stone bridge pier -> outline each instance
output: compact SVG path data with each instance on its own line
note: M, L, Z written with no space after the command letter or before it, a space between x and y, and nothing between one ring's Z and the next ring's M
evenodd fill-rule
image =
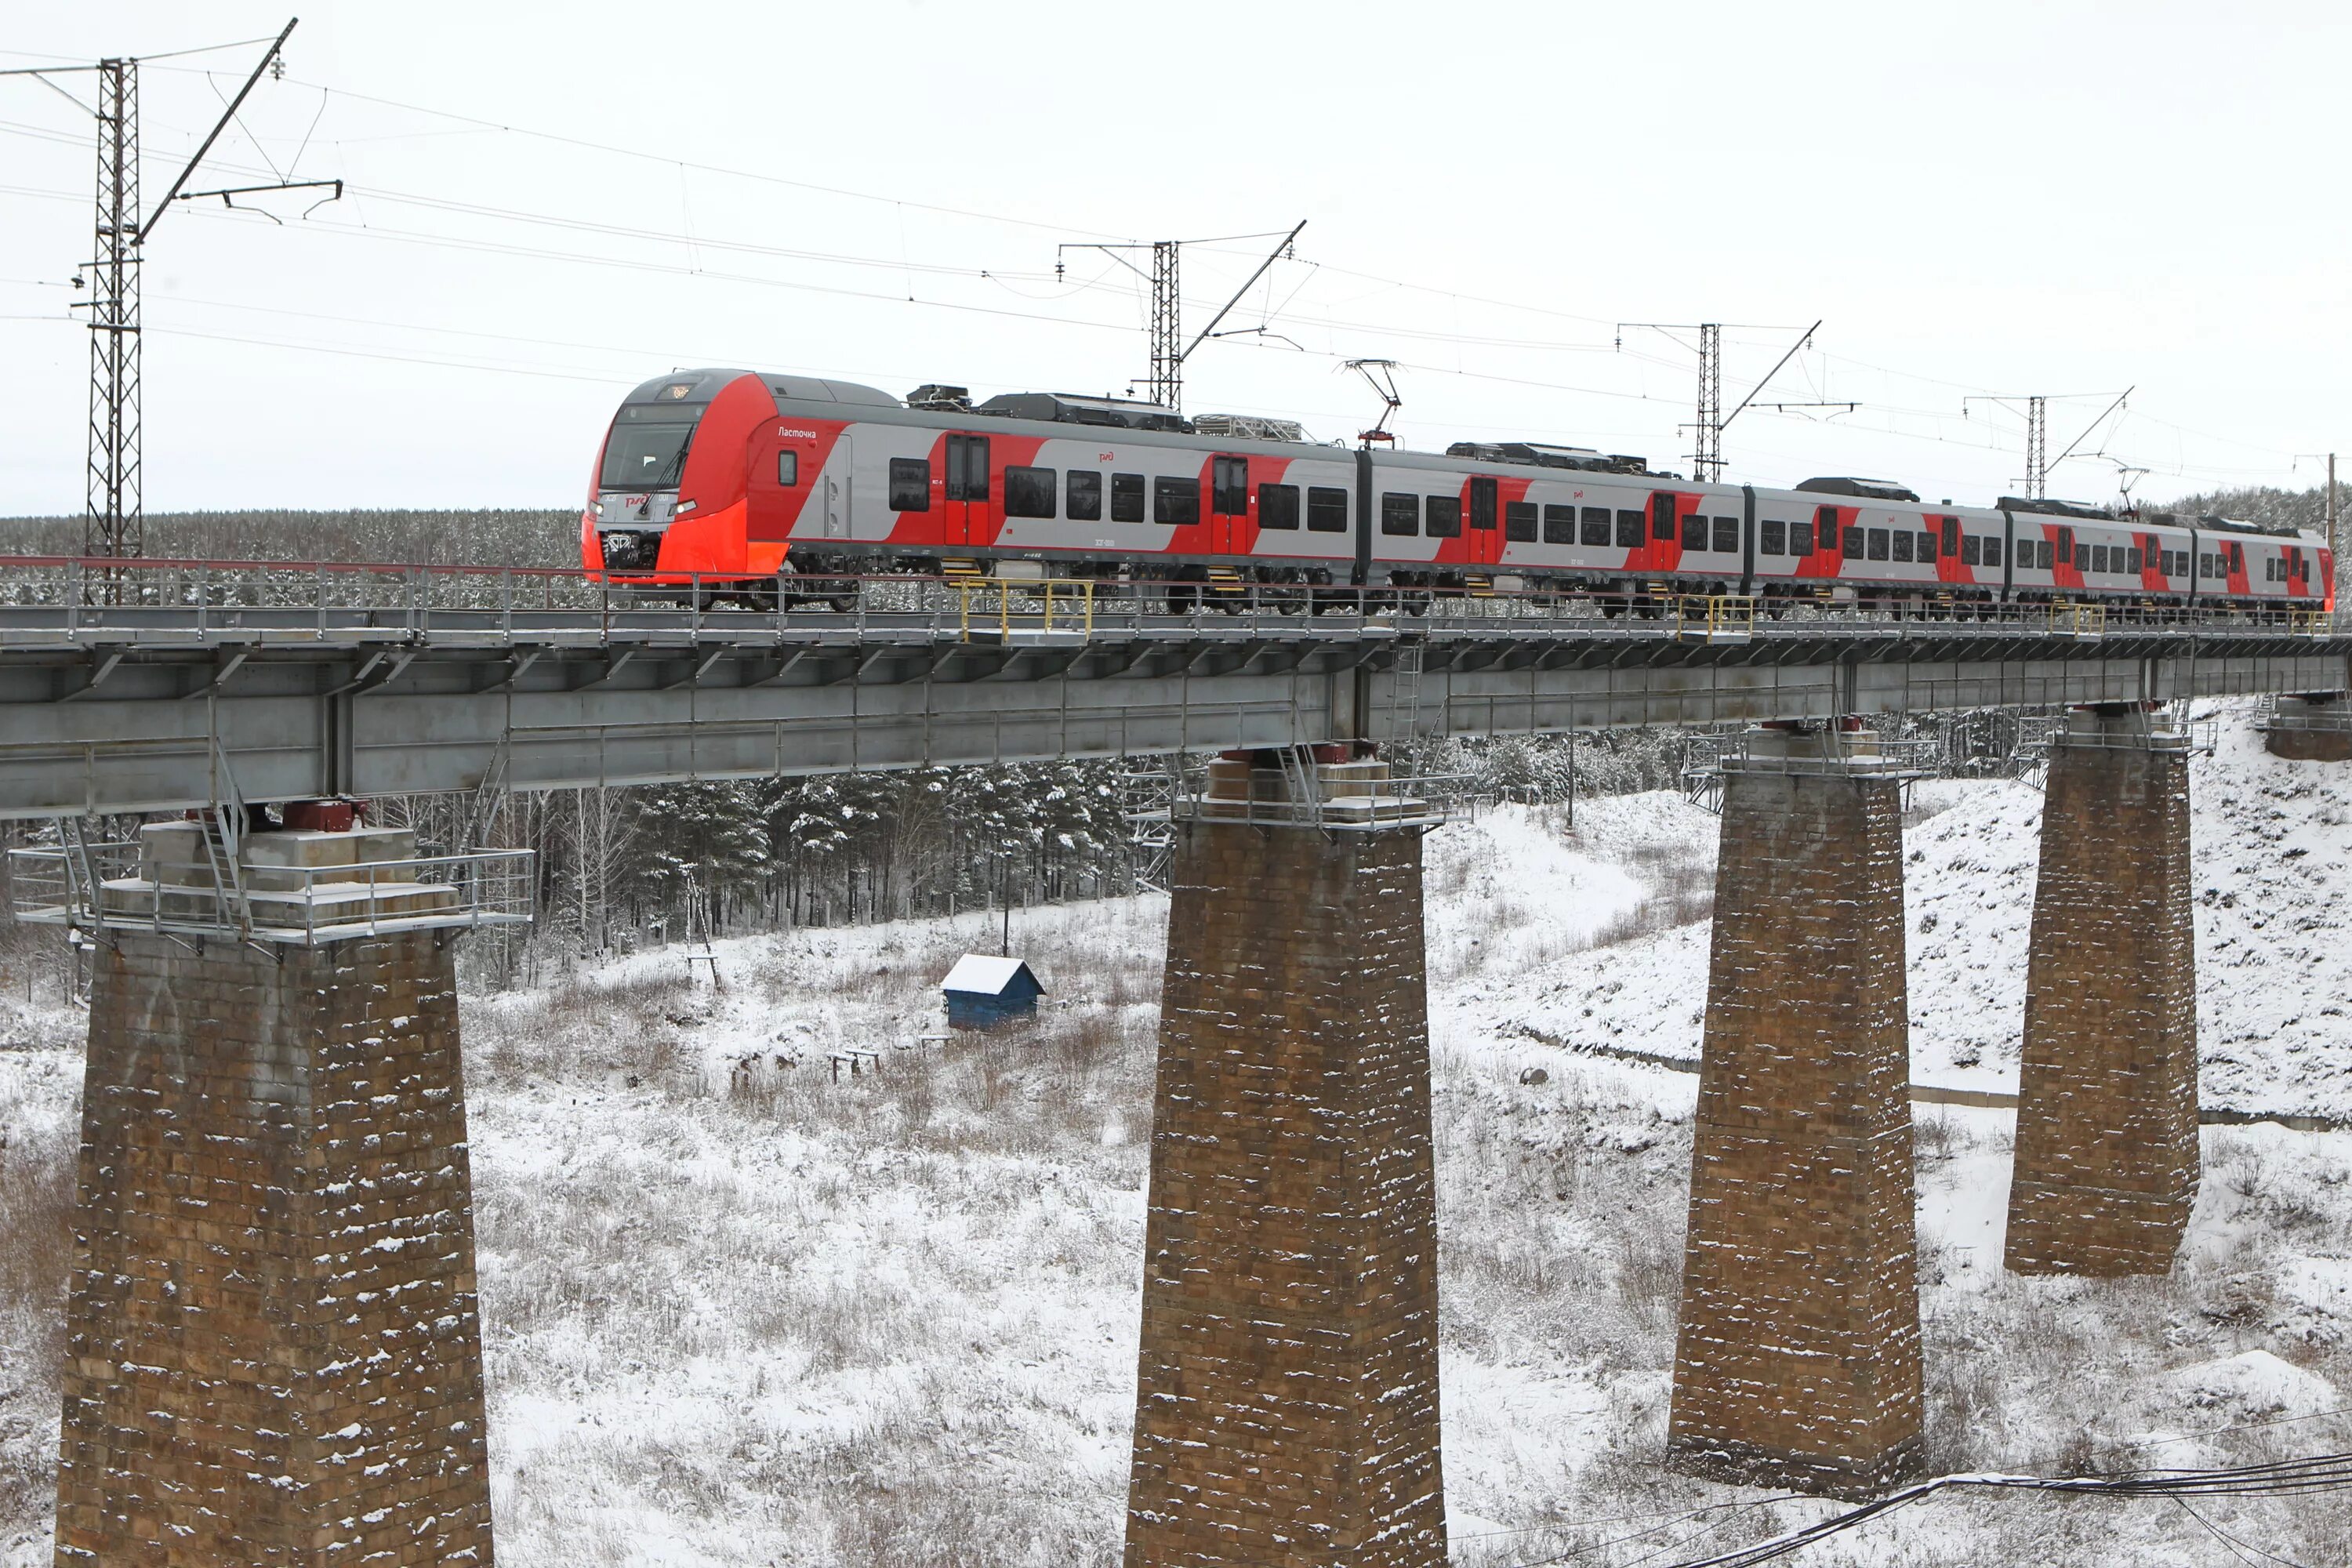
M2283 696L2271 705L2263 724L2266 750L2273 755L2294 760L2340 762L2352 761L2352 692L2336 691Z
M1681 1468L1729 1480L1843 1495L1865 1495L1907 1477L1920 1463L1922 1373L1916 1263L1899 775L1866 730L1766 728L1725 759L1721 840L1669 1436L1669 1458Z
M1436 1242L1422 897L1423 805L1395 795L1384 765L1318 747L1314 753L1231 755L1213 764L1208 797L1178 813L1151 1149L1139 1364L1125 1561L1129 1568L1444 1568L1446 1548L1439 1431Z
M137 875L103 881L96 900L110 914L95 955L69 1293L54 1562L63 1568L202 1565L489 1565L492 1556L468 1160L452 955L458 889L346 867L414 858L413 836L385 831L248 834L234 898L215 887L223 842L193 821L149 826Z
M2187 735L2151 725L2147 711L2119 706L2074 712L2051 750L2028 963L2020 1098L2006 1243L2006 1267L2017 1272L2117 1276L2168 1272L2185 1230L2200 1180L2198 1071Z

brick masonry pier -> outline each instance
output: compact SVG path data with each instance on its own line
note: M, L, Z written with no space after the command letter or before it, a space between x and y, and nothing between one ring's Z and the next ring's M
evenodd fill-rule
M1916 1284L1898 778L1866 731L1764 731L1724 761L1724 805L1669 1445L1676 1468L1724 1479L1836 1495L1866 1495L1908 1477L1919 1465L1922 1384Z
M171 931L108 929L96 953L69 1297L55 1560L60 1568L271 1564L397 1568L492 1563L469 1173L453 966L453 889L334 867L415 855L413 839L399 833L254 834L240 875L278 923L332 911L307 941L241 940L236 929L199 934L203 919L229 920L207 862L205 830L192 823L150 827L140 876L106 882L102 900L119 913L137 905Z
M2116 1276L2168 1272L2185 1230L2200 1179L2195 981L2187 736L2151 726L2144 711L2074 713L2051 751L2029 958L2018 1121L2004 1261L2015 1272Z
M2265 747L2270 753L2284 759L2333 762L2352 762L2352 693L2334 692L2282 697L2270 706L2262 724Z
M1380 763L1318 766L1326 826L1284 821L1290 784L1276 768L1217 763L1210 799L1177 826L1152 1140L1138 1394L1125 1563L1129 1568L1444 1568L1446 1550L1439 1434L1436 1252L1419 829L1389 796Z

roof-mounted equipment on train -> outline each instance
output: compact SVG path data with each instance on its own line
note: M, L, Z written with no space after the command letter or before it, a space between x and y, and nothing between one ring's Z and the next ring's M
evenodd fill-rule
M2290 525L2259 523L2252 521L2227 519L2217 514L2206 513L2199 517L2199 525L2206 529L2286 538L2299 537L2302 531Z
M1230 439L1300 443L1307 441L1304 426L1297 421L1255 416L1229 414L1202 414L1191 417L1194 433Z
M1141 401L1066 394L1026 393L999 395L978 405L974 413L1045 422L1182 433L1190 433L1193 427L1180 416L1160 405Z
M2000 510L2065 517L2084 521L2116 521L2118 515L2113 509L2049 498L2028 498L2002 497L1995 503Z
M1447 447L1445 456L1496 463L1509 463L1588 471L1626 474L1651 474L1646 458L1630 455L1606 455L1595 449L1541 443L1519 442L1458 442Z
M937 412L970 412L972 406L968 387L940 384L925 384L908 395L906 404L908 408Z
M1908 488L1892 481L1852 477L1816 477L1805 480L1793 487L1796 491L1910 503L1919 502L1920 497Z

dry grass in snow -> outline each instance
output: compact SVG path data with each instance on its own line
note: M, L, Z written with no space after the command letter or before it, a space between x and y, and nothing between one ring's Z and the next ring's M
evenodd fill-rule
M1163 901L1146 898L1016 917L1013 942L1050 987L1034 1029L937 1046L937 978L966 946L992 951L996 929L981 916L722 942L719 988L669 951L465 1005L499 1547L509 1568L793 1564L881 1568L1109 1568L1120 1556ZM1572 838L1559 813L1510 808L1429 841L1446 1473L1456 1562L1469 1568L1677 1561L1818 1517L1828 1507L1681 1479L1663 1470L1695 1079L1573 1047L1696 1033L1715 821L1669 795L1580 804ZM2351 1446L2352 1331L2352 1135L2208 1128L2209 1173L2186 1254L2169 1279L2113 1282L2015 1279L1998 1268L2009 1156L2007 1112L1923 1109L1918 1135L1930 1454L1937 1468L2046 1471L2237 1462ZM46 1563L57 1316L78 1065L71 1014L10 1005L0 1019L0 1563ZM1968 964L2025 914L2033 825L2004 785L1948 790L1916 815L1906 844L1923 1070L2014 1063L2005 980ZM2221 1542L2172 1505L2001 1496L1940 1500L1806 1553L1806 1564L2227 1563ZM2296 822L2305 804L2332 811L2334 782L2252 768L2232 784L2199 773L2200 879L2219 846L2269 844L2260 869L2213 883L2334 964L2324 889L2293 903L2296 864L2330 865L2337 841ZM2352 1562L2352 1509L2318 1500L2200 1504L2211 1524L2300 1563ZM2208 1080L2263 1092L2286 1047L2249 1045L2229 952L2200 908L2209 979ZM2317 1007L2281 988L2274 1037L2312 1043L2281 1085L2324 1087ZM835 1077L830 1056L872 1050L881 1068Z

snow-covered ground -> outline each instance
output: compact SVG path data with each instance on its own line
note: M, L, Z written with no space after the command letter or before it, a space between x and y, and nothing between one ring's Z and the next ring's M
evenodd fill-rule
M1034 1035L937 1044L936 979L963 949L995 946L981 916L722 942L719 987L669 950L466 1005L499 1550L509 1568L603 1564L1091 1568L1118 1562L1131 1399L1162 900L1033 910L1013 931L1051 992ZM1473 1566L1677 1561L1770 1533L1826 1508L1672 1477L1661 1468L1696 1079L1604 1050L1690 1056L1699 1038L1715 820L1667 795L1580 803L1570 836L1559 811L1507 808L1428 842L1447 1486L1456 1561ZM2206 1129L2208 1174L2187 1253L2169 1279L2114 1283L2013 1279L1999 1268L2011 1114L1920 1106L1920 1208L1933 1466L2044 1470L2234 1462L2352 1447L2352 1136L2260 1125ZM2240 731L2195 775L2207 1099L2252 1110L2341 1113L2352 1100L2342 1022L2347 914L2333 891L2352 843L2352 770L2273 761ZM78 1016L20 996L0 1005L0 1564L47 1563L61 1204L69 1180ZM1907 843L1916 1074L1931 1084L2013 1088L2021 973L2039 796L1999 784L1924 786ZM1807 1563L2227 1563L2231 1550L2175 1505L2000 1496L1945 1500L1895 1515L1797 1559ZM2300 1563L2352 1562L2352 1507L2320 1499L2200 1503L2205 1522ZM881 1068L835 1074L835 1052L876 1051Z
M2352 768L2271 758L2242 712L2222 725L2215 752L2191 762L2192 837L2203 1101L2209 1108L2352 1121L2352 1029L2346 1021L2352 984L2352 917L2343 893L2352 857ZM1914 1079L1926 1086L2015 1093L2042 795L2025 783L1927 781L1918 785L1906 839L1906 892ZM1696 1063L1699 1052L1709 926L1697 922L1622 943L1598 963L1557 964L1545 973L1516 1016L1495 1021L1575 1047L1646 1053ZM1693 811L1659 821L1657 830L1704 836L1711 819Z

